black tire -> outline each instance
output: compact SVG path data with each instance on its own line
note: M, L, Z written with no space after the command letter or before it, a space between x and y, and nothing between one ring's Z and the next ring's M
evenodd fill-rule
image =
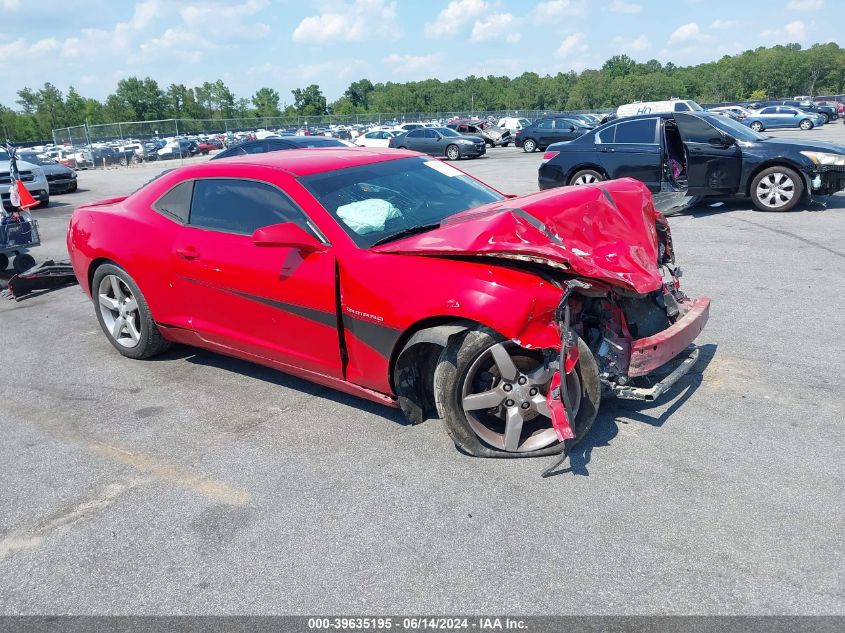
M812 121L808 119L802 119L799 123L799 128L803 130L809 130L813 129L814 125Z
M761 211L784 212L792 210L803 198L805 187L802 176L792 169L781 166L774 166L763 170L752 180L749 193L756 208ZM760 188L762 182L767 181L769 185L774 184L780 179L779 174L791 181L791 186L783 188L783 195L779 194L772 196L761 195L760 191L766 191L766 187ZM791 196L787 201L782 200L782 196L791 191ZM775 204L767 203L763 200L774 200Z
M6 254L0 253L0 272L4 271L8 268L9 260L8 256Z
M750 128L756 132L761 132L765 130L765 128L762 123L758 121L755 121L750 124Z
M537 143L534 139L528 138L523 143L523 151L527 153L532 153L536 151L538 147Z
M49 206L50 202L49 192L47 196L40 200L36 207L37 208L45 208Z
M825 124L829 123L830 119L829 115L827 113L822 112L820 115L822 119L822 123Z
M558 441L537 450L521 452L510 452L484 442L474 431L467 418L461 403L464 384L475 361L492 347L505 341L504 337L483 325L468 331L465 336L453 339L440 355L434 375L434 394L438 413L445 423L447 431L457 447L462 451L473 456L502 458L531 457L561 453L566 445ZM570 448L587 434L595 419L601 399L601 386L597 364L586 343L578 339L580 358L576 369L581 387L581 399L579 408L572 425L576 438L567 442Z
M578 171L570 178L569 185L588 185L605 180L604 175L593 169L584 169ZM577 181L582 180L582 183ZM591 179L595 180L590 181Z
M123 167L129 166L128 165L128 161L126 157L124 156L119 159L119 165Z
M506 143L502 143L501 146L503 148L505 148L509 146L509 142L504 142Z
M147 303L139 287L129 274L121 268L112 264L101 264L94 273L91 287L96 316L99 323L110 343L124 356L134 359L146 359L161 353L170 347L172 343L164 338L153 320ZM114 275L124 283L131 291L137 303L139 316L139 329L140 335L136 344L132 347L128 347L117 342L107 328L99 305L98 292L101 281L108 275Z
M36 260L30 254L17 254L13 261L13 268L16 273L20 274L25 272L36 265Z
M76 192L78 188L78 185L75 181L70 187L68 190L68 193L72 193Z
M460 148L454 144L449 144L445 149L444 156L449 160L460 160L461 156Z

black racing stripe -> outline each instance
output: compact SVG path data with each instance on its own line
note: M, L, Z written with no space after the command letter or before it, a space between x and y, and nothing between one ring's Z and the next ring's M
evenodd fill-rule
M284 302L227 288L210 285L195 279L184 277L185 280L217 290L238 296L279 309L316 322L335 328L337 327L337 319L335 312L327 312L294 304Z
M386 358L390 358L396 343L401 335L402 331L368 320L360 319L348 314L343 314L343 327L348 330L353 336Z

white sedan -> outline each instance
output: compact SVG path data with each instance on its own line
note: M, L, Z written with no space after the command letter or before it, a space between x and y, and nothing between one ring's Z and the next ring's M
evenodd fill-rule
M392 137L397 136L403 132L399 130L393 130L389 131L383 130L377 130L375 131L371 131L357 137L354 142L356 146L365 147L388 147L389 141Z

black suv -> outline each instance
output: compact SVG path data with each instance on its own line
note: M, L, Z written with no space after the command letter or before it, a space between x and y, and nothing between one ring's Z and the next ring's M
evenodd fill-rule
M522 147L525 152L533 152L537 150L544 150L549 144L576 139L592 129L582 121L565 117L552 117L537 120L527 127L517 132L515 140L515 146Z
M607 179L631 177L643 182L654 195L655 205L665 213L676 213L704 196L750 196L757 209L768 211L787 211L797 206L806 191L827 196L845 188L845 146L825 142L769 138L729 118L703 112L699 113L671 113L628 117L607 123L570 142L550 145L539 169L538 179L540 189L571 185L589 185Z

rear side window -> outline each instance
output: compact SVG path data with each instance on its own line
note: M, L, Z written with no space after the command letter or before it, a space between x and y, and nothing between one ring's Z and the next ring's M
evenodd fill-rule
M243 148L246 154L256 154L263 153L267 152L267 143L266 142L262 143L259 143L247 145Z
M677 112L689 111L690 109L689 107L686 103L682 102L676 102L674 105L674 111Z
M425 131L420 129L413 129L412 131L408 132L407 137L408 138L423 138L425 135Z
M640 144L655 144L656 140L656 118L645 119L621 123L616 125L615 143Z
M551 120L545 120L538 122L536 126L539 129L552 129L553 125L553 121Z
M183 224L188 223L190 210L193 187L193 180L178 184L163 195L152 205L153 209L166 216L174 220Z
M310 232L306 218L290 199L275 187L262 182L231 179L202 179L195 182L190 214L190 224L197 227L224 232L251 235L257 228L287 222L293 222Z
M603 144L613 143L615 139L614 138L617 125L613 125L601 131L596 134L596 142L600 144L605 143Z

